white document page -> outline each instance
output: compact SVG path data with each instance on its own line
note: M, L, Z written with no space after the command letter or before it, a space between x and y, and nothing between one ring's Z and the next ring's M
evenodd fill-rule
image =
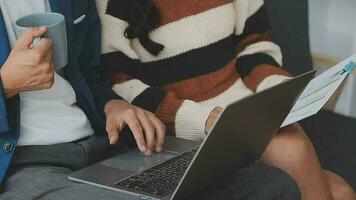
M319 112L327 102L333 94L342 83L355 66L356 59L356 55L353 55L315 78L310 82L299 98L289 114L283 123L281 127L284 127L311 116Z

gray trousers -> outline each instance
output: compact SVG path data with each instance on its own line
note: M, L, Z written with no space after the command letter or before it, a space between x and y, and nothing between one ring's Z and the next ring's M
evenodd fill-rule
M111 191L84 184L71 182L67 177L73 171L86 166L93 162L103 159L103 155L110 156L119 151L122 147L108 149L108 142L106 137L95 137L86 141L77 143L69 143L46 146L37 146L19 147L16 151L10 171L6 180L1 189L0 196L0 200L28 200L32 199L51 200L133 200L137 198L116 192ZM191 195L188 199L194 199L253 200L266 200L270 199L287 200L295 200L300 199L300 193L297 185L288 175L281 170L271 166L266 165L260 162L255 162L233 174L227 179L210 187Z

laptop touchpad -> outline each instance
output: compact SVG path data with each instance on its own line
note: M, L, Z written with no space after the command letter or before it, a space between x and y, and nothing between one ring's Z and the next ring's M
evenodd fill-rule
M133 150L126 153L120 155L111 159L100 162L102 165L113 168L120 169L133 172L141 171L156 165L165 161L177 155L177 154L170 152L166 152L164 151L160 153L154 153L150 156L148 157L146 156L142 153L137 150Z

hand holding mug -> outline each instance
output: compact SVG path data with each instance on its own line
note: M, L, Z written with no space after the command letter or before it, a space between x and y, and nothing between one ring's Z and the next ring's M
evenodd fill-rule
M47 29L46 27L40 27L36 28L28 28L17 41L4 65L2 66L0 74L1 74L2 82L6 98L10 98L24 91L34 91L52 88L54 80L53 50L51 40L44 38L43 37L36 46L32 46L34 39L42 36L46 33Z

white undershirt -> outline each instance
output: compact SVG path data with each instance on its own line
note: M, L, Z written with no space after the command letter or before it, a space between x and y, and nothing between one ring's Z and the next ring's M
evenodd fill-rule
M76 104L76 95L72 87L69 82L56 73L53 87L51 89L32 92L24 92L20 94L21 116L21 121L20 138L18 144L19 146L36 145L48 145L75 141L93 135L94 132L86 115ZM29 14L41 12L50 12L51 10L48 0L0 0L0 7L2 11L10 43L11 49L16 41L16 36L14 26L15 21L21 17Z

